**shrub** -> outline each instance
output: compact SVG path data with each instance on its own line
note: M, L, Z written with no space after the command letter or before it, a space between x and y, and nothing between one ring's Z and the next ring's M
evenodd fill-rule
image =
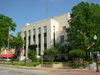
M82 58L86 56L86 54L84 50L76 49L77 50L72 50L69 52L69 56L73 58Z
M53 60L54 60L56 56L58 51L56 50L58 49L52 48L51 49L45 50L44 54L44 58L48 60L50 61L48 62L53 62Z
M80 49L75 49L77 50L71 50L69 53L70 58L72 58L72 62L73 61L70 66L73 68L76 68L85 67L85 63L84 65L82 58L84 58L86 55L85 51Z
M36 52L34 50L30 50L28 56L28 58L32 60L33 61L37 61Z

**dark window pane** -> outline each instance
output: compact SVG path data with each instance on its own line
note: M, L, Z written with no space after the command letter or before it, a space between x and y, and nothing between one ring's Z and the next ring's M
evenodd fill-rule
M38 28L39 34L41 34L41 28L40 27Z
M64 35L60 36L60 41L63 42L64 42Z
M39 55L41 55L41 34L38 34L38 43Z
M47 33L44 33L44 48L46 51L47 47Z
M47 31L47 26L44 26L44 33L48 32Z
M33 30L33 35L37 34L36 33L36 30L34 28Z
M33 41L35 45L36 43L35 39L36 40L35 35L33 35L33 36Z
M53 38L54 46L55 48L55 31L53 34Z
M30 45L30 35L28 38L29 42L29 47Z
M31 34L31 30L29 30L29 37Z

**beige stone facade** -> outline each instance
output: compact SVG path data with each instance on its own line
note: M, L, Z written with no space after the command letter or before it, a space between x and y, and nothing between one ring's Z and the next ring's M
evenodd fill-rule
M37 52L37 56L43 55L43 53L45 49L50 49L48 48L54 47L57 42L62 42L67 39L67 34L65 30L65 29L69 27L68 21L70 18L70 14L68 13L65 14L57 16L47 19L33 23L29 24L26 24L21 30L22 36L25 41L26 41L25 45L26 55L28 52L30 44L31 45L37 45L36 52Z

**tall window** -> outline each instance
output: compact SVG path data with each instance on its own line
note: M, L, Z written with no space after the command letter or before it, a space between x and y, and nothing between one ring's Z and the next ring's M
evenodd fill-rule
M24 31L24 42L25 40L24 50L26 47L26 31Z
M29 37L31 34L31 30L29 30Z
M53 38L54 48L55 46L55 26L53 26Z
M26 38L26 31L24 31L24 35Z
M61 43L64 42L64 35L60 36L60 39Z
M44 33L48 32L47 31L47 26L44 26Z
M53 32L55 32L55 26L53 26Z
M41 33L41 28L39 26L38 31L40 35Z
M26 31L24 31L24 40L26 40Z
M36 29L33 29L33 35L37 34L36 33Z
M44 50L48 49L47 48L47 26L44 26Z
M39 55L41 55L41 28L39 26L38 30L39 34L38 32L38 45L39 51Z
M36 43L36 29L33 29L33 41L35 45Z
M66 26L63 26L63 30L66 30Z
M30 46L30 42L31 30L29 30L29 34L28 38L29 42L29 46Z

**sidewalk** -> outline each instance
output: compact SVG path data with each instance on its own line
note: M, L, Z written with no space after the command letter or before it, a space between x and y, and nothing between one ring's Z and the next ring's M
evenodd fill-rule
M73 69L75 70L71 69L72 70L57 70L52 72L56 74L71 75L100 75L100 72L96 72L95 70L86 70L80 69L82 70L78 69L79 70Z

